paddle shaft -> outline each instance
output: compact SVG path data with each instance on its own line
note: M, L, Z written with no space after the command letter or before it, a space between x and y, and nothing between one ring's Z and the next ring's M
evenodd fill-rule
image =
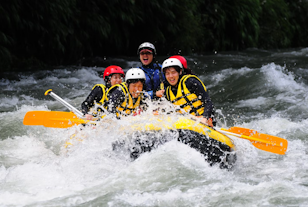
M249 136L238 134L230 132L228 132L222 129L223 130L219 129L216 128L215 130L221 132L221 133L225 133L229 135L235 136L241 138L247 139L253 141L260 141L260 140ZM273 143L269 141L263 140L261 141L266 144L277 145L276 143Z
M58 101L68 108L69 110L73 112L80 118L84 118L84 116L82 112L81 112L77 109L68 103L60 97L54 93L53 94L52 89L50 89L46 91L45 94L45 95L49 95L51 96Z
M253 145L259 149L270 152L278 154L284 155L287 149L288 142L285 139L277 137L270 135L262 134L258 133L254 135L250 136L230 132L226 129L220 128L222 129L216 128L215 129L215 130L227 135L230 135L249 140ZM262 137L265 136L267 136L271 139L266 139ZM260 136L258 138L258 135L262 135ZM252 137L255 136L257 137Z

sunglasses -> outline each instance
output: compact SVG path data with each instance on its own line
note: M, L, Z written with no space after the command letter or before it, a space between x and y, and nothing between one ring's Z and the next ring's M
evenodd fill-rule
M140 55L149 55L153 53L147 52L141 52Z

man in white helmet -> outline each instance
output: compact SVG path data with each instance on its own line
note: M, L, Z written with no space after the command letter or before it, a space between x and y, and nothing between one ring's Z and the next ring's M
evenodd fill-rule
M179 107L179 113L188 113L201 118L201 122L209 126L213 127L214 107L205 86L201 80L197 76L189 74L184 76L183 71L183 65L178 59L174 58L169 58L163 62L162 71L165 75L166 79L170 85L164 90L160 90L156 92L156 97L161 97L165 95L167 100Z
M128 70L125 76L125 82L112 86L107 93L107 109L109 112L117 114L117 118L121 115L127 116L128 115L135 115L139 112L146 109L145 98L143 94L143 91L146 78L144 73L142 69L137 68L133 68Z
M148 42L143 42L138 48L137 53L142 64L141 69L145 72L146 80L145 85L145 89L151 97L153 100L154 96L153 95L159 87L160 83L165 79L162 73L161 72L161 65L157 63L153 63L156 55L156 49L154 45L152 43Z

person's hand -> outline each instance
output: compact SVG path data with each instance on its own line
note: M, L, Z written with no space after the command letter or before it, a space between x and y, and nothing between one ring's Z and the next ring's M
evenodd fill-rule
M208 118L208 119L204 117L203 117L200 122L211 127L213 127L212 118Z
M164 94L165 90L163 89L161 90L160 90L156 92L156 96L161 98Z
M93 116L89 114L86 114L85 116L87 120L92 120L93 118Z
M139 107L138 107L133 114L133 116L140 115L142 111L143 113L143 110Z
M212 122L212 118L208 118L208 119L202 116L195 116L198 121L199 119L200 123L201 123L211 127L214 127Z

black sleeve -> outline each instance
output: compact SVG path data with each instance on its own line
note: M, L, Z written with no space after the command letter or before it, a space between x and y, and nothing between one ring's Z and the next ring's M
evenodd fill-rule
M203 116L206 118L210 118L214 113L214 107L212 102L208 93L204 88L201 82L197 79L193 77L191 77L186 80L186 85L189 91L197 95L198 99L202 101L204 105L204 111Z
M103 90L100 86L96 86L90 93L86 99L81 105L81 110L83 114L86 114L92 106L94 106L95 101L98 102L102 99L103 95Z
M120 87L114 88L112 92L108 94L108 101L106 102L107 110L108 111L112 113L116 113L116 109L125 99L125 95L123 91Z

